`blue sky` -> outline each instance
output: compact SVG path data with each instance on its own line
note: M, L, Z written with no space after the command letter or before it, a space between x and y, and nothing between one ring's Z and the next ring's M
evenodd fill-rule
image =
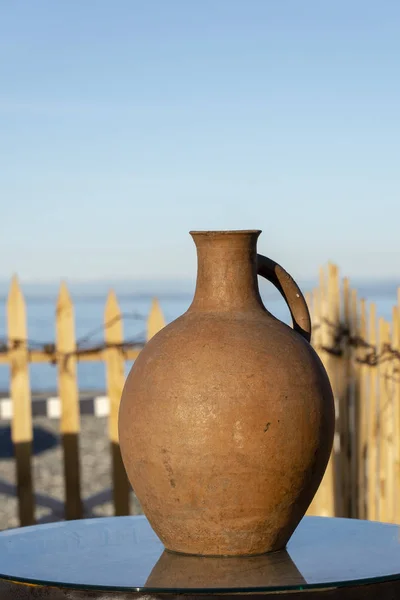
M7 279L16 271L24 281L71 279L187 278L196 270L194 246L187 232L191 229L263 229L258 250L281 262L298 279L310 277L329 259L339 264L344 274L361 277L400 277L400 2L396 0L274 0L132 0L0 1L0 279Z

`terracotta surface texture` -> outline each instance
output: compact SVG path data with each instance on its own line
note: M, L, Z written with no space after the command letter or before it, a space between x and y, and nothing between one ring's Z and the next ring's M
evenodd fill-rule
M258 255L256 248L259 231L192 232L198 255L198 271L195 295L189 310L152 338L134 363L124 388L119 412L119 434L122 456L129 479L154 530L168 550L190 554L224 556L255 555L283 549L308 507L321 481L331 452L334 429L334 405L330 384L322 363L309 343L311 329L308 309L300 290L285 270L271 260ZM257 274L267 277L281 292L289 305L293 320L293 329L272 316L263 305L258 289Z

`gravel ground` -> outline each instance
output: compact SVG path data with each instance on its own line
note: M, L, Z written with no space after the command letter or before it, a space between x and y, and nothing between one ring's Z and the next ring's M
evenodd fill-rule
M64 480L63 473L63 460L59 434L59 420L45 418L37 418L33 420L34 432L33 477L36 501L36 518L38 522L63 521ZM87 517L109 516L113 514L111 482L111 462L110 445L107 433L107 419L84 415L81 419L80 450L82 494ZM0 422L0 530L18 526L18 506L15 494L15 463L12 452L9 423ZM131 514L141 513L140 505L132 492L131 497Z

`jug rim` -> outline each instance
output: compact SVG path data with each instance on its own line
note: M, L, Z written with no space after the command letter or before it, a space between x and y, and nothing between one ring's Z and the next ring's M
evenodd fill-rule
M244 234L261 234L263 230L257 229L247 229L245 230L190 230L189 233L191 235L226 235L239 234L237 235Z

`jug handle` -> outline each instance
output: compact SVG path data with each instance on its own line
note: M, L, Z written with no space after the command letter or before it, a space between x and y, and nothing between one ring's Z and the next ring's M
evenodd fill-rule
M272 283L279 291L287 303L291 316L293 324L293 329L299 333L310 343L312 329L310 316L307 304L303 295L300 289L292 277L277 263L271 259L259 254L257 256L257 271L258 275L262 276Z

